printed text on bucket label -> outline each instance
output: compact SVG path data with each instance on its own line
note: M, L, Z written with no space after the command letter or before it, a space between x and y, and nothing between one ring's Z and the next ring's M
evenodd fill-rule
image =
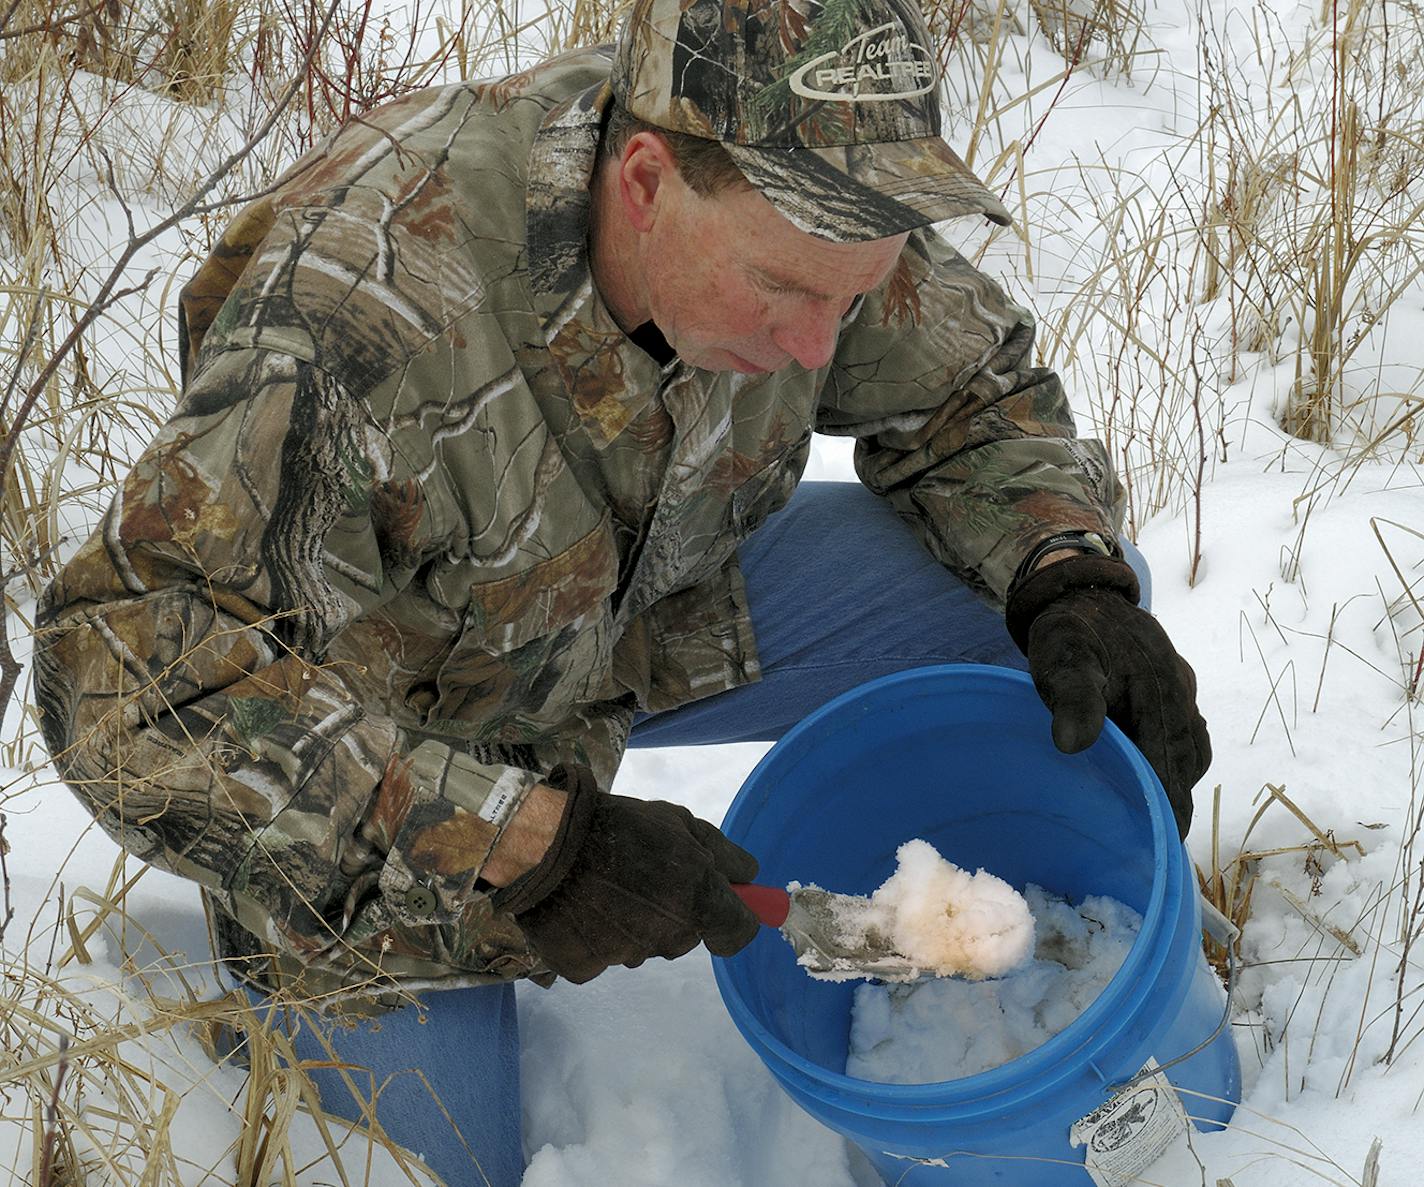
M1164 1075L1159 1072L1117 1094L1074 1124L1070 1131L1070 1143L1074 1148L1085 1147L1085 1167L1097 1187L1122 1187L1136 1180L1140 1172L1157 1160L1187 1128L1189 1122L1177 1092ZM1160 1065L1150 1056L1138 1074L1153 1071Z

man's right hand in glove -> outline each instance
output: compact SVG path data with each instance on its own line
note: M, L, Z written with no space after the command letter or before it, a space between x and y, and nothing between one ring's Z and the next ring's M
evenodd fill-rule
M574 983L588 982L614 963L634 967L653 956L675 959L703 942L713 954L727 956L741 949L758 933L759 921L730 888L730 883L754 880L759 866L755 858L725 837L717 828L678 805L601 793L587 769L563 766L548 776L548 785L567 794L564 809L546 853L537 865L494 893L495 909L512 912L531 945L552 971Z

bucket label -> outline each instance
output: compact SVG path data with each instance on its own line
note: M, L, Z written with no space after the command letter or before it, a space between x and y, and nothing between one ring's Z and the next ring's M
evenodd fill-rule
M1085 1147L1085 1167L1097 1187L1122 1187L1137 1180L1141 1172L1162 1156L1177 1138L1186 1132L1189 1122L1179 1096L1164 1074L1159 1071L1119 1093L1076 1122L1070 1129L1070 1143L1074 1148ZM1150 1056L1138 1075L1158 1070L1160 1064Z

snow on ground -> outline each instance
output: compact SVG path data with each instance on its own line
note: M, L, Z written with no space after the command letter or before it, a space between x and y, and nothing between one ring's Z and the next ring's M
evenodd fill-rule
M1278 1187L1359 1180L1372 1139L1383 1140L1380 1184L1404 1183L1424 1150L1418 1103L1424 1091L1424 1044L1415 1043L1391 1066L1379 1062L1392 1033L1397 919L1379 904L1399 877L1399 842L1411 803L1410 752L1398 708L1400 674L1374 580L1388 587L1388 563L1369 530L1370 516L1424 523L1424 497L1419 490L1388 490L1390 467L1362 472L1352 489L1312 520L1301 559L1308 597L1280 578L1280 555L1298 536L1289 508L1311 466L1307 459L1292 472L1261 473L1259 463L1224 467L1205 499L1209 561L1195 589L1186 588L1182 521L1172 516L1152 523L1140 542L1154 568L1157 613L1198 674L1202 709L1212 729L1215 762L1198 789L1197 823L1188 846L1198 864L1210 868L1211 788L1222 785L1222 862L1233 857L1266 782L1277 784L1322 827L1366 847L1366 857L1325 858L1317 890L1300 853L1264 860L1249 927L1235 1023L1248 1092L1235 1124L1156 1165L1150 1181L1177 1187L1229 1177L1236 1187ZM667 1152L656 1136L664 1127L698 1133L696 1150L707 1150L709 1132L725 1136L716 1153L684 1160L676 1177L632 1181L735 1184L838 1184L849 1180L821 1169L827 1157L824 1131L786 1128L782 1113L764 1114L749 1131L728 1117L726 1102L765 1076L737 1043L707 1043L727 1026L703 959L598 980L602 1001L588 1005L580 988L524 989L520 1005L535 1026L554 1016L566 1023L552 1064L535 1037L527 1038L526 1137L536 1155L526 1182L543 1187L596 1187L612 1166L642 1166ZM622 793L673 797L718 820L758 747L631 753L617 783ZM1305 844L1311 834L1278 805L1261 817L1248 846L1255 851ZM1295 909L1271 882L1305 902L1319 921L1349 931L1363 951L1357 959ZM769 1146L805 1173L777 1177L747 1173L747 1160ZM610 1081L599 1081L628 1111L596 1092L576 1098L584 1061L602 1055ZM1414 956L1404 1017L1416 1035L1424 969ZM1340 606L1317 711L1311 712L1333 606ZM659 978L653 997L631 996L644 975ZM1282 672L1283 723L1268 692ZM698 1062L683 1076L674 1071L689 1047ZM1281 635L1268 622L1260 600L1268 595ZM704 999L709 1009L702 1024L689 1017ZM629 1098L630 1073L647 1087Z
M1203 868L1212 862L1212 788L1221 786L1220 861L1231 861L1250 826L1249 850L1293 849L1313 839L1305 824L1278 802L1259 815L1264 787L1274 785L1342 844L1342 854L1285 852L1260 862L1233 1021L1246 1079L1246 1099L1227 1132L1196 1138L1153 1169L1151 1181L1175 1187L1229 1180L1237 1187L1358 1183L1373 1139L1381 1139L1379 1184L1411 1183L1424 1156L1423 967L1417 949L1400 979L1401 842L1418 811L1420 728L1403 691L1421 647L1420 620L1399 579L1420 574L1424 509L1419 450L1353 465L1344 453L1287 438L1274 423L1294 368L1258 355L1237 375L1213 372L1230 459L1211 468L1197 504L1163 511L1143 525L1138 542L1154 569L1155 610L1196 672L1216 758L1199 789L1190 853ZM702 950L676 962L613 970L586 986L520 987L528 1187L812 1187L865 1187L870 1172L846 1143L792 1106L733 1028L712 982L711 960ZM1001 240L985 257L1049 323L1099 255L1104 236L1091 201L1053 203L1053 193L1084 195L1094 166L1108 161L1159 185L1164 170L1180 169L1187 184L1196 158L1163 158L1163 147L1194 126L1201 99L1196 8L1162 1L1147 10L1160 68L1131 82L1075 78L1029 157L1035 209L1044 213L1032 283L1021 275L1022 249ZM39 968L69 937L53 938L58 893L107 886L116 852L48 771L1 770L15 918L4 939L11 960L34 934L29 962ZM124 1044L123 1054L184 1093L172 1131L184 1182L202 1183L236 1135L243 1075L211 1063L189 1035L173 1032ZM765 746L631 752L615 786L620 793L674 799L718 821ZM166 948L191 958L183 974L201 995L214 993L198 899L191 886L150 870L126 898L131 916ZM1418 289L1364 354L1388 391L1417 389ZM1219 2L1206 6L1244 70L1265 71L1248 40L1252 12L1269 15L1283 33L1304 30L1318 4ZM144 1017L145 1005L120 1003L122 946L99 935L90 942L92 963L65 972L99 1017ZM28 1172L28 1115L0 1093L0 1163L20 1182ZM1100 363L1079 358L1069 382L1084 433L1101 410ZM298 1152L315 1163L295 1175L304 1187L331 1181L311 1120L296 1119ZM808 477L853 479L846 443L818 440ZM1018 57L1024 82L1036 84L1055 68L1042 49ZM407 1179L378 1151L368 1181L382 1187ZM1195 585L1188 586L1192 533L1200 518L1203 554ZM154 981L156 993L181 996L177 975ZM1025 121L1045 110L1052 89L1029 105Z

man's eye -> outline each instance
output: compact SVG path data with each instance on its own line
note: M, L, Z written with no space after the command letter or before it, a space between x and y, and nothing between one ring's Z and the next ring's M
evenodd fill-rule
M796 291L790 287L776 284L770 281L757 278L756 283L762 290L768 293L778 295L787 295Z

